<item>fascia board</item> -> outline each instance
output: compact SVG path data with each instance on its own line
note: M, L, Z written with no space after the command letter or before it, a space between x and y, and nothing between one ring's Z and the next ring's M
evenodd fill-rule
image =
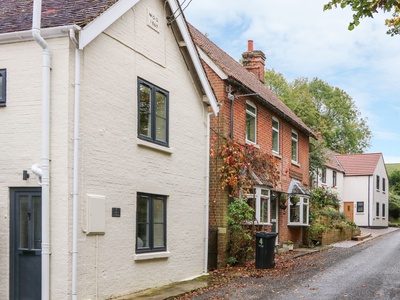
M130 9L141 0L120 0L117 2L107 10L94 20L83 28L80 32L79 43L79 48L81 50L93 40L101 33L117 20Z
M208 66L223 80L224 80L228 79L228 75L219 67L214 63L214 62L201 48L197 47L197 49L201 58L202 59L203 59Z
M32 34L32 30L25 30L27 31L12 32L8 33L0 34L0 44L13 43L18 42L29 41L33 40ZM51 38L64 37L69 35L69 30L71 29L76 30L80 30L80 27L75 25L67 25L69 26L64 26L47 28L41 29L41 36L46 39L47 38Z
M182 15L179 15L175 20L177 23L178 27L183 38L192 61L206 95L209 100L209 104L210 104L213 111L214 115L217 115L219 110L218 104L202 65L194 44L185 21ZM173 12L177 12L180 11L179 7L176 0L167 0Z

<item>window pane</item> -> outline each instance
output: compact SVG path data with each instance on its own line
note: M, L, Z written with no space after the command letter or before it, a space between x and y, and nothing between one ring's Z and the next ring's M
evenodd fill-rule
M300 206L298 205L294 206L290 206L290 222L299 222L300 220Z
M142 135L146 136L151 137L151 129L152 131L151 124L151 89L147 86L142 84L140 85L139 112L139 127L140 125L139 133Z
M303 224L307 224L308 223L307 220L308 222L307 218L308 214L307 215L308 210L308 206L307 204L303 204L303 211L302 222Z
M253 114L256 114L256 108L254 106L247 104L246 105L246 110Z
M385 217L386 216L386 212L385 205L383 202L382 207L382 217Z
M157 223L163 223L164 221L164 203L163 199L155 199L153 203L154 207L154 222Z
M261 205L260 210L261 208L260 215L260 222L265 223L269 222L268 221L268 200L270 199L266 198L263 198L262 196L261 201Z
M34 197L33 198L33 213L34 221L33 226L34 226L33 230L34 236L34 246L33 244L34 249L41 249L41 234L42 230L41 221L41 197L37 196L36 196Z
M158 92L156 94L156 140L166 142L167 130L167 107L166 103L167 103L165 94Z
M279 152L279 135L278 131L275 130L274 129L272 134L273 136L273 151L278 152Z
M255 117L250 115L251 114L246 114L246 136L247 140L254 142L255 142Z
M163 247L165 246L164 237L164 224L154 224L154 247Z
M19 199L19 214L20 218L19 223L19 248L29 248L28 240L29 230L28 226L29 220L29 208L28 197L26 196L21 196Z
M145 195L138 195L137 208L137 248L144 248L149 247L149 233L150 235L149 228L149 197Z
M137 243L137 248L148 248L149 246L149 225L147 224L138 224Z
M293 161L297 161L297 143L296 141L292 141L292 159Z

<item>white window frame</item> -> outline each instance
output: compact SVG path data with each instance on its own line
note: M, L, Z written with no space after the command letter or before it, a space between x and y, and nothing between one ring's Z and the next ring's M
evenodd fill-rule
M309 226L309 197L307 196L301 195L297 195L300 199L300 200L296 205L292 205L289 199L288 204L289 202L288 209L288 225L293 226ZM292 214L293 214L292 210L297 208L298 206L299 210L299 215L297 220L292 220ZM303 220L304 214L304 209L306 209L306 220Z
M246 195L248 200L253 199L255 199L255 205L254 209L255 213L255 219L258 224L267 225L271 225L270 218L271 204L271 191L268 189L261 187L255 187L254 189L255 193L253 194L248 194ZM263 220L263 222L261 222L261 203L264 199L266 201L267 209L267 221ZM263 192L267 192L264 195Z
M293 130L292 129L291 140L291 159L293 163L297 164L298 162L299 157L298 148L298 142L299 138L297 132ZM296 156L294 160L293 157L293 145L295 142L295 156ZM293 136L295 135L296 137Z
M246 101L246 138L246 142L253 144L256 144L257 142L257 109L256 105L249 101ZM248 131L247 124L247 119L249 115L252 118L254 118L254 141L253 141L248 138L247 131ZM250 106L255 109L253 110L256 112L251 111L247 109L248 106Z
M273 153L278 154L280 153L280 124L279 120L274 117L272 119L272 148ZM277 137L277 149L274 149L274 133L276 133ZM277 125L277 128L273 126L275 121Z

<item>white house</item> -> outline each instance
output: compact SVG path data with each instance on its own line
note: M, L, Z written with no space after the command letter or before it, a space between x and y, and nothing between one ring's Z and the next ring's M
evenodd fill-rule
M325 167L318 178L318 186L323 186L337 192L341 201L341 209L349 219L355 222L358 226L365 227L376 227L374 228L388 227L388 212L389 184L388 177L382 153L358 154L336 154L330 151L328 154L328 160Z
M333 151L329 151L325 154L327 159L325 163L325 167L320 170L318 175L316 178L315 186L322 187L331 191L332 192L337 194L340 201L340 210L343 211L343 203L344 183L344 179L345 171L342 166L337 159L336 155Z
M0 159L0 251L0 299L106 299L198 276L207 270L208 150L209 115L218 113L218 107L176 0L156 0L42 1L20 0L2 0L0 12L0 142L2 152Z
M374 228L388 227L388 214L389 184L388 177L382 153L371 153L369 154L339 154L335 155L345 171L343 197L344 207L344 211L349 217L353 216L352 220L359 226L364 227L376 227Z

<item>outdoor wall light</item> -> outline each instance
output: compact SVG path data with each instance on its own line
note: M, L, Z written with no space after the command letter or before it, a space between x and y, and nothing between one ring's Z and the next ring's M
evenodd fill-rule
M29 179L30 176L27 170L23 170L23 180L25 180Z

